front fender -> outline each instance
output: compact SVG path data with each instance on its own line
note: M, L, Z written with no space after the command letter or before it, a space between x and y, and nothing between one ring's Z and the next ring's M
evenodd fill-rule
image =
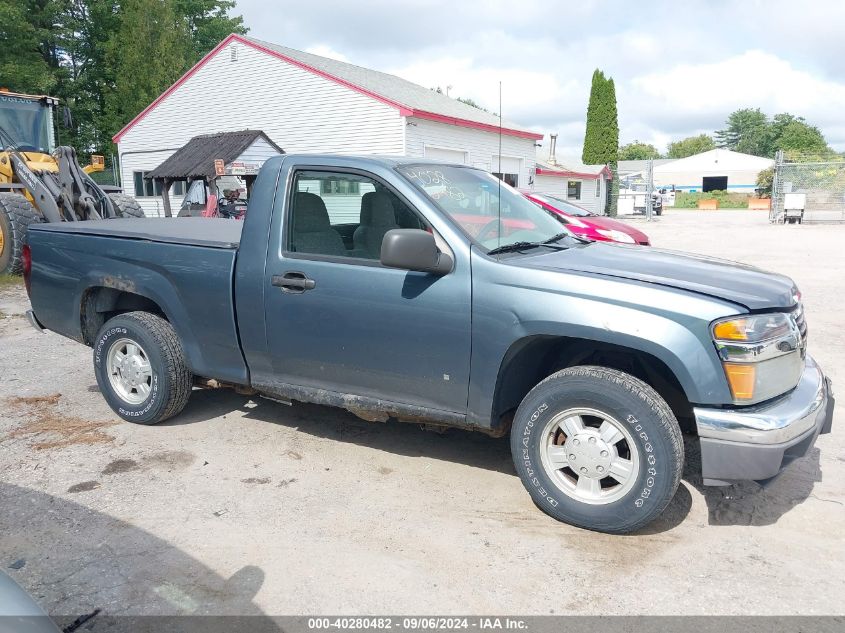
M477 255L473 261L473 354L467 416L478 426L490 426L498 375L510 349L528 337L563 337L611 344L651 355L663 362L675 376L690 402L696 404L723 404L731 401L729 389L709 332L709 323L714 319L742 311L737 305L712 298L651 284L596 276L529 269L490 260Z

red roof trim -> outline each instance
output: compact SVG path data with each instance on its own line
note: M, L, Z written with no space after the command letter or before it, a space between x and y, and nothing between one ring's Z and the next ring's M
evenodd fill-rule
M603 175L611 178L611 173L608 167L604 165L604 168L597 174L580 173L578 172L563 170L553 170L537 167L536 170L536 175L541 176L574 177L584 179L597 179Z
M394 108L399 111L400 116L421 118L476 129L499 133L499 127L463 119L450 117L430 112L414 110L403 104L389 99L356 85L244 38L237 34L230 34L171 86L111 138L117 144L124 134L139 122L162 101L190 78L224 47L234 41L263 52L312 73L339 84ZM502 128L502 134L538 140L543 138L542 134L514 129Z
M451 117L425 111L413 110L409 116L464 127L483 130L490 132L498 133L500 129L499 126L472 121L464 119ZM544 139L544 135L533 132L520 130L509 128L501 128L501 134L536 140Z
M208 62L212 57L229 43L237 37L235 34L231 34L225 38L171 86L160 95L137 115L118 132L112 138L113 143L118 143L125 133L139 122L162 101L184 83Z

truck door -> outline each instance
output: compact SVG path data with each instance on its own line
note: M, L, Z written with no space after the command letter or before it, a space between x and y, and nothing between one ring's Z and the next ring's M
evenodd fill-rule
M397 228L418 228L432 230L421 214L383 180L361 171L335 169L294 171L291 177L281 239L271 235L265 277L265 317L273 381L282 393L291 386L303 387L320 401L332 403L320 390L328 390L332 397L351 395L460 414L466 413L470 359L471 279L467 261L445 276L386 268L379 263L380 242L387 231ZM257 385L262 377L253 377Z

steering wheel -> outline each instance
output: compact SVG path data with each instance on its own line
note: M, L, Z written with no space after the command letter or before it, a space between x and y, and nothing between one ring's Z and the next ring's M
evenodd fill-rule
M474 238L479 242L484 242L487 233L495 229L496 231L496 235L501 235L501 218L496 218L485 224L479 231ZM493 238L493 235L489 236Z

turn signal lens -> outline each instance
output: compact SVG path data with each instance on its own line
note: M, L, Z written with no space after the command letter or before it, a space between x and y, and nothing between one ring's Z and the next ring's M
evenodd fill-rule
M749 400L753 398L756 373L756 366L747 364L740 364L724 363L723 367L731 389L732 394L735 400Z
M724 321L716 324L713 328L713 335L716 340L747 340L746 327L746 323L745 319L737 319L730 321Z

